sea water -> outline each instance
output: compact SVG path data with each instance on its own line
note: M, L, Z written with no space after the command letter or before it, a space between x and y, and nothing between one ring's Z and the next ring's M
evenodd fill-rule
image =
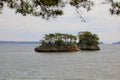
M87 51L69 52L55 52L45 53L41 52L41 53L34 52L34 48L40 44L0 44L0 80L120 80L120 45L100 45L101 50L97 51Z

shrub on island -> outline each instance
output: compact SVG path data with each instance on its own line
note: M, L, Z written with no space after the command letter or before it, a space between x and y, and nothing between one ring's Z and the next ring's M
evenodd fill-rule
M78 37L79 37L78 47L82 50L100 50L99 45L98 47L99 41L99 37L95 34L91 34L93 33L87 31L85 32L80 32Z

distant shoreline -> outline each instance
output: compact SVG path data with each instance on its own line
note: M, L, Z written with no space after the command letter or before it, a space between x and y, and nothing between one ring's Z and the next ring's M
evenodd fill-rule
M116 42L113 42L113 44L120 44L120 41Z
M40 44L40 42L36 41L0 41L0 44Z
M0 44L40 44L40 42L39 41L2 41L1 39ZM102 44L101 44L101 42L99 43L99 45L104 45L105 43L102 42ZM118 43L116 43L115 42L110 44L118 44ZM120 43L119 44L120 44Z

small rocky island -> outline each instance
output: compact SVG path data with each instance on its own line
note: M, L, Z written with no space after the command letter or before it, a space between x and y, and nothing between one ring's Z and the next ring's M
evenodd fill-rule
M95 34L90 33L92 32L79 32L79 35L77 36L75 36L71 34L53 33L55 34L51 33L52 34L45 34L45 35L41 41L40 39L41 44L33 50L37 51L35 52L70 52L82 50L100 50L99 45L98 47L99 42L98 41L99 39L97 35Z

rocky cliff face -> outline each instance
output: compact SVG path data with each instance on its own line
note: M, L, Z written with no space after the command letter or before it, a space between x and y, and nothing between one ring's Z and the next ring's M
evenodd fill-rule
M99 46L97 45L79 45L79 48L82 50L100 50Z
M36 52L70 52L79 51L80 49L75 45L66 45L62 46L54 45L41 45L37 47L34 49Z
M78 45L80 46L72 45L63 45L65 46L61 45L63 46L53 45L41 45L37 47L34 49L36 52L73 52L81 50L100 50L99 46L97 45Z

